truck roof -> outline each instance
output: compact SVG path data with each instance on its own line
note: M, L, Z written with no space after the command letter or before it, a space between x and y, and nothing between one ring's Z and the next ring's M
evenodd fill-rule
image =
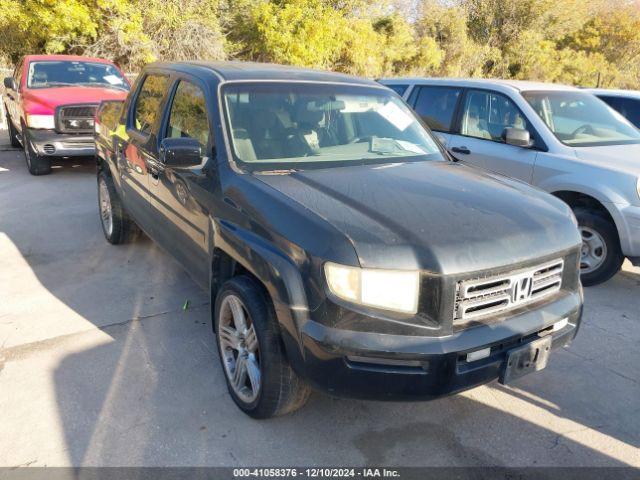
M50 55L44 54L40 55L29 55L25 56L25 61L87 61L101 63L107 63L112 64L113 62L109 60L101 58L94 57L73 55L53 54Z
M194 74L207 70L214 73L220 80L269 80L308 81L341 83L360 84L364 86L380 86L376 82L345 74L290 66L266 63L233 61L215 62L189 61L181 62L158 62L150 64L149 67L164 68Z

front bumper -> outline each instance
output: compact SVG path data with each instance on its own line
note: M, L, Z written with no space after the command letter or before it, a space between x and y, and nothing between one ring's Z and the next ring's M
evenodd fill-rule
M316 387L335 395L371 399L426 400L462 391L497 379L504 365L507 352L513 348L546 335L552 335L552 350L567 345L576 335L582 316L582 294L577 292L562 297L537 309L515 316L504 322L470 328L445 337L427 337L394 335L342 330L325 326L312 320L305 322L302 329L302 362L292 362L299 374ZM488 357L471 362L466 362L466 353L491 347L491 352ZM567 325L560 330L551 331L552 326L564 318L568 319Z
M39 155L45 156L70 157L93 156L95 153L95 146L93 134L65 134L59 133L54 130L50 130L28 129L28 137L33 147Z

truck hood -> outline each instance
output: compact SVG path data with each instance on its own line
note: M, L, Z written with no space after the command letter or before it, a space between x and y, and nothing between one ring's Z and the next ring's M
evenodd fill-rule
M33 114L54 114L57 106L68 104L99 103L103 100L124 100L129 92L112 88L90 87L77 86L79 87L62 87L26 90L23 92L23 97L25 112Z
M630 145L621 145L599 146L575 148L575 154L581 160L608 169L640 176L640 144L632 144Z
M257 178L305 207L331 224L351 240L362 267L429 270L440 274L454 274L484 270L532 260L580 245L580 236L569 215L569 208L555 197L520 182L458 164L436 161L373 166L358 166L304 171L283 175L256 174Z

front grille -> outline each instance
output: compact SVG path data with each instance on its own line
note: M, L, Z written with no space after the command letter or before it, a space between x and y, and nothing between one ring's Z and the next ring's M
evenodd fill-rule
M457 285L454 315L454 324L475 320L507 311L552 295L561 289L564 261L559 259L536 267L517 271L506 274L460 281Z
M97 105L73 105L69 106L63 106L58 108L57 117L56 121L58 130L63 133L92 133L94 128L94 118L97 107Z

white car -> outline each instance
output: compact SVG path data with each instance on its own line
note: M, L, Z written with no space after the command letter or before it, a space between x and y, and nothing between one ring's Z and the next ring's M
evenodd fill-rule
M638 128L640 128L640 91L630 90L589 89L583 90L595 95L624 116L628 120Z
M581 276L584 286L593 285L609 280L620 268L626 256L637 266L640 262L640 132L620 114L590 93L573 87L543 83L501 80L396 78L379 81L399 93L434 132L453 157L463 162L527 182L559 197L572 206L582 234Z

